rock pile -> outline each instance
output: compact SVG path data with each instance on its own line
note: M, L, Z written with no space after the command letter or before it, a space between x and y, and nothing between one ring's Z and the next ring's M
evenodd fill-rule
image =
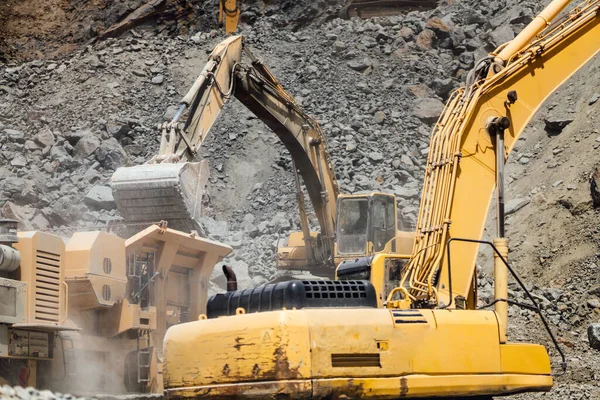
M19 386L13 387L6 385L2 385L0 388L0 398L10 400L72 400L87 399L84 397L79 397L68 394L63 394L46 390L41 390L41 391L31 387L24 388Z
M259 56L310 114L316 117L324 130L342 192L381 191L397 194L401 228L414 230L431 129L451 92L464 82L468 70L487 53L515 36L545 4L526 0L440 2L439 8L365 20L337 18L342 2L333 0L264 2L243 1L241 30L254 53ZM203 67L208 52L225 37L205 18L189 19L189 15L207 16L214 5L206 1L190 1L193 11L166 14L117 38L111 38L84 46L64 57L0 65L0 203L3 216L22 220L22 228L67 233L78 230L104 229L108 222L116 227L120 221L108 183L116 167L145 163L157 150L159 133L155 126L172 116L178 102ZM508 192L514 193L507 205L512 257L521 268L536 298L541 302L574 367L547 398L595 398L599 387L585 370L598 370L600 356L590 352L586 327L600 316L596 253L577 258L581 243L598 245L597 216L576 193L589 193L591 167L580 168L600 145L598 131L590 121L600 103L597 89L580 84L544 108L537 139L520 142L511 159L507 176ZM290 156L274 134L233 99L214 127L201 152L212 168L202 223L205 235L233 246L234 252L225 262L233 267L243 287L262 283L274 275L276 250L292 230L300 230ZM511 307L512 338L547 343L545 335L531 312ZM563 267L574 275L556 284L545 278L549 270ZM570 230L543 242L529 243L538 231L553 231L549 228ZM481 276L480 285L483 301L491 299L491 279ZM224 281L219 266L215 269L212 290L224 290ZM511 297L522 299L523 292L511 285ZM589 152L574 163L571 154L582 154L582 148ZM571 240L570 246L557 244L559 239ZM311 215L311 224L317 228L315 215ZM128 13L136 2L127 2ZM594 68L588 76L600 76ZM540 214L551 216L537 221Z

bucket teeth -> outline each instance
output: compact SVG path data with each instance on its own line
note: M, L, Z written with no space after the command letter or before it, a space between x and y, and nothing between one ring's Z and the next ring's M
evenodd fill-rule
M151 223L163 220L168 221L170 227L186 230L197 229L201 212L202 198L208 178L209 172L207 161L203 161L194 163L160 164L148 164L130 167L123 167L116 170L112 177L111 185L115 201L120 214L126 222L137 223Z

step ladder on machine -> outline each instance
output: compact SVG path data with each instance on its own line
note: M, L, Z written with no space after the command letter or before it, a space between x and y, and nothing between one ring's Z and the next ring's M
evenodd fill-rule
M150 379L151 360L150 339L150 333L149 329L140 328L138 329L137 344L137 380L141 390L144 392L147 390Z
M146 253L142 254L135 254L128 258L127 262L128 276L133 288L131 299L133 304L139 304L141 312L147 310L154 305L154 301L151 301L151 287L156 276L155 269L155 260L154 253ZM146 392L149 388L149 383L151 380L151 354L150 331L146 323L140 322L137 334L137 381L142 392Z

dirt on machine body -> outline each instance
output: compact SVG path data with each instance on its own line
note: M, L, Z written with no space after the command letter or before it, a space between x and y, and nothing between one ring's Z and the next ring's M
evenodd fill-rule
M208 282L215 264L232 251L229 246L155 224L127 239L103 231L77 232L67 239L44 232L16 232L17 221L0 220L0 294L2 302L0 314L0 375L5 383L14 386L26 386L85 395L162 392L162 342L167 329L172 325L189 321L206 310Z
M388 253L378 254L338 265L338 280L286 282L215 295L208 301L207 314L195 322L172 327L165 337L165 389L168 398L254 398L273 395L303 398L450 398L475 397L484 398L526 392L549 391L553 384L553 371L548 351L543 345L510 342L507 336L509 303L538 313L557 357L554 366L557 372L566 370L566 359L537 302L508 262L508 240L505 233L504 192L504 163L524 129L544 100L600 51L600 1L587 1L561 15L571 1L554 0L516 37L481 60L467 76L466 85L452 94L432 133L414 246L410 256ZM494 249L494 300L478 308L476 261L480 245ZM497 229L494 241L482 241L483 230L494 190L496 194ZM508 272L526 296L526 303L508 297ZM356 274L353 279L339 273L350 269Z

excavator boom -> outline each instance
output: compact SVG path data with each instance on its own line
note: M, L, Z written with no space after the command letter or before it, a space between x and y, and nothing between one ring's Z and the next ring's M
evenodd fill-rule
M252 69L241 70L235 77L235 97L258 117L277 135L292 157L295 168L302 178L312 204L316 212L323 236L329 239L329 252L333 251L334 220L336 213L336 200L339 194L339 188L333 172L333 167L325 139L317 121L305 113L297 104L290 95L286 93L264 65L255 60Z
M337 199L339 191L325 139L317 121L304 112L268 69L245 47L242 36L233 36L220 43L211 54L204 69L180 103L180 107L172 121L161 126L162 135L159 153L145 165L119 168L112 177L112 189L118 209L126 222L143 222L150 223L160 220L167 220L170 225L182 230L196 229L201 212L201 200L208 177L208 167L206 161L192 162L196 156L225 103L234 96L276 133L291 155L297 172L302 178L321 227L321 246L324 250L320 258L332 260L334 227ZM187 109L189 114L184 125L180 124L179 120ZM306 214L301 206L301 219L307 231ZM251 63L242 63L242 54L246 55Z
M469 76L466 88L459 89L448 102L432 134L417 228L417 239L411 261L404 275L404 284L411 289L407 297L414 299L424 296L431 299L435 297L434 277L439 274L440 301L447 304L451 302L448 289L451 283L453 297L468 297L472 287L478 248L476 244L454 243L451 265L456 266L448 277L447 241L451 238L481 239L495 184L502 182L498 174L498 147L495 135L489 127L495 119L508 121L509 126L505 131L499 158L503 164L529 121L547 97L596 54L600 51L600 0L585 1L559 19L555 18L571 1L559 0L553 2L527 27L514 39L480 62ZM503 224L503 215L499 215L499 225Z

